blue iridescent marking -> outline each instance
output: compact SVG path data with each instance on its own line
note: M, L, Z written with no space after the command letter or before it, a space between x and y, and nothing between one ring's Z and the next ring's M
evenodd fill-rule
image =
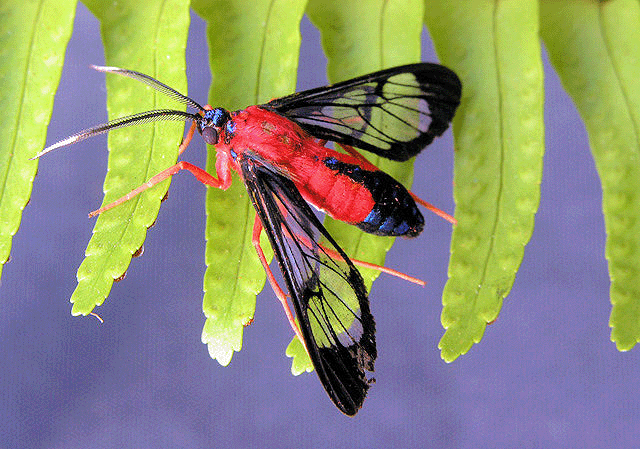
M215 125L216 126L220 126L226 118L226 113L227 112L222 109L218 108L214 109L214 114L213 121Z
M234 122L230 120L230 121L227 122L226 127L226 132L229 134L234 134L236 130L236 126L235 122Z
M392 217L387 217L387 218L379 227L379 231L380 231L386 234L386 233L390 233L394 230L395 226L395 222Z
M234 160L235 162L237 158L237 153L232 149L230 149L230 153L232 157Z
M411 229L409 225L406 221L402 221L399 225L396 226L394 230L396 235L404 235L408 233L410 229Z
M219 108L214 108L216 109L206 110L204 116L205 119L212 122L213 126L220 127L225 121L229 120L229 113L225 109Z
M375 227L381 232L388 233L395 235L403 235L409 232L411 228L406 220L403 220L398 223L394 216L388 216L384 221L380 210L375 206L363 221L363 222Z
M339 168L337 166L339 162L336 158L332 157L328 157L323 160L323 161L326 166L331 169L336 170Z
M374 207L364 220L365 221L362 222L371 224L375 226L378 226L381 220L381 218L380 211L376 208Z

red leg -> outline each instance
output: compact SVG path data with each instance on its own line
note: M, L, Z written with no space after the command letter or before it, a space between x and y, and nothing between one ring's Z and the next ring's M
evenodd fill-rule
M421 286L425 286L427 282L396 270L357 259L349 258L354 265L376 270L382 273L388 274L397 277L401 279ZM316 245L324 251L326 255L336 260L342 259L342 256L338 252L328 248L318 243ZM302 243L308 248L313 248L313 246L309 240L303 236L297 235L296 239ZM287 229L283 229L286 235L292 238Z
M446 220L455 225L457 224L457 220L452 216L441 210L435 206L427 202L419 197L411 191L409 191L410 194L416 202L435 214L440 217Z
M422 280L396 270L386 267L360 260L356 259L350 258L354 265L360 266L366 268L373 269L386 274L397 277L401 279L421 286L425 286L426 282ZM317 245L330 257L335 259L339 259L342 257L337 252L325 247L321 245Z
M228 166L222 173L218 170L219 180L204 170L194 165L184 161L181 161L174 165L150 178L148 181L117 200L97 210L90 213L88 217L93 217L117 206L131 199L142 192L170 177L182 170L186 170L192 173L200 182L213 187L224 189L228 187L231 181L230 175L228 172ZM217 160L224 160L224 157ZM215 167L218 169L218 162Z
M187 134L183 139L182 143L180 144L179 149L178 156L180 156L186 149L191 141L197 126L195 120L191 125Z
M284 310L286 316L294 332L300 341L306 348L302 334L296 323L288 303L286 295L277 282L270 268L260 244L260 236L263 226L259 218L256 216L254 223L252 238L252 242L265 271L270 284L276 295L280 301Z

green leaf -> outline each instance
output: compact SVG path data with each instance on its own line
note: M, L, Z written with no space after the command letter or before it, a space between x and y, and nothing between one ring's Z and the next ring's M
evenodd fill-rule
M331 82L337 82L389 67L420 61L423 3L417 0L401 2L389 2L382 0L362 2L346 2L338 0L311 0L307 8L307 14L312 22L321 32L323 48L328 58L328 77ZM350 257L383 266L385 257L395 239L367 234L351 225L327 217L324 222L327 229ZM365 155L372 163L409 187L413 176L412 164L393 162L377 156ZM294 357L292 371L296 371L306 363L308 371L311 363L304 349L294 353L293 345L289 345L289 355ZM368 290L380 273L376 270L359 268Z
M268 101L272 98L289 94L295 90L300 38L299 28L306 1L264 0L252 2L249 8L245 0L209 0L194 2L193 7L200 16L208 22L207 34L210 47L210 63L212 74L210 97L213 104L233 110ZM255 214L242 182L234 175L234 182L226 192L208 189L206 202L207 222L206 237L207 243L205 259L207 269L205 274L203 310L207 318L201 340L208 345L210 355L224 365L229 364L234 351L241 350L243 329L252 320L255 310L255 296L264 286L265 274L253 248L251 238ZM215 174L215 151L210 149L206 171ZM261 239L264 250L271 252L267 240Z
M2 3L0 7L0 98L0 181L0 265L8 261L13 237L17 232L21 219L22 211L28 202L37 168L37 161L28 160L42 149L45 143L47 128L51 115L55 93L59 82L64 59L64 53L71 34L75 10L75 1L51 1L34 2L12 1Z
M640 208L640 92L640 5L637 0L615 0L606 2L567 0L563 2L545 1L541 3L541 31L550 58L568 92L573 99L586 125L592 151L601 180L603 193L603 207L607 234L606 253L611 281L610 294L613 305L609 324L612 328L611 338L620 350L630 350L640 339Z
M293 358L292 362L291 373L295 376L299 375L305 372L312 372L314 368L310 361L308 355L306 358L301 355L307 353L303 345L300 341L296 335L292 340L286 349L286 356Z
M428 2L425 19L442 63L452 68L462 78L463 98L453 124L456 150L454 184L454 194L458 223L453 232L448 280L443 295L442 323L446 330L439 344L443 359L448 362L465 353L482 338L486 325L497 318L503 300L510 291L523 256L524 247L530 238L539 201L544 147L543 128L543 72L538 31L538 6L535 0L508 2L477 0L464 2L452 1Z
M119 1L117 9L107 2L92 0L84 2L101 22L101 29L107 64L140 71L156 78L182 92L186 92L185 53L189 19L189 2L184 0L169 0L162 2ZM87 249L85 258L78 270L78 285L71 298L73 315L88 314L97 305L101 305L108 294L114 281L124 274L134 253L142 246L148 227L156 220L161 200L168 189L169 181L165 181L121 205L99 216ZM105 198L103 204L108 204L147 181L150 177L175 163L184 125L180 123L162 122L139 127L117 130L109 134L109 155L108 172L104 184ZM107 79L108 100L107 107L111 119L139 112L166 107L175 109L179 107L174 101L144 85L127 78L109 75Z

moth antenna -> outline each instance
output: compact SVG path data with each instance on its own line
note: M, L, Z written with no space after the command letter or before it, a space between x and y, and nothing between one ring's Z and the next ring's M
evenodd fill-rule
M177 101L183 104L185 104L199 111L203 110L202 106L194 100L182 94L176 90L157 80L148 75L136 71L124 69L116 67L91 65L91 68L97 71L105 73L111 73L127 77L142 82L164 94Z
M64 147L109 131L114 129L119 128L156 121L166 121L175 120L179 121L194 120L198 120L200 115L176 110L163 109L144 112L128 116L115 119L106 123L95 126L81 131L57 142L47 147L30 159L31 160L37 159L45 154L58 148Z

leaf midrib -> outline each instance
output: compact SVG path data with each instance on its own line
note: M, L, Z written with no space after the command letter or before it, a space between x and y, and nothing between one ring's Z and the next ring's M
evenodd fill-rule
M498 1L494 1L492 14L493 24L491 31L493 37L492 41L494 53L494 58L496 74L496 92L498 108L498 122L499 162L499 171L500 175L499 179L496 206L496 211L491 229L491 233L489 247L483 265L483 269L477 292L473 299L473 310L477 310L477 302L486 280L488 271L489 261L493 254L496 241L496 233L501 215L501 206L503 201L504 185L504 163L505 157L504 126L505 126L504 119L503 100L501 85L501 74L499 60L497 40L498 33L497 29L498 21L497 17Z

